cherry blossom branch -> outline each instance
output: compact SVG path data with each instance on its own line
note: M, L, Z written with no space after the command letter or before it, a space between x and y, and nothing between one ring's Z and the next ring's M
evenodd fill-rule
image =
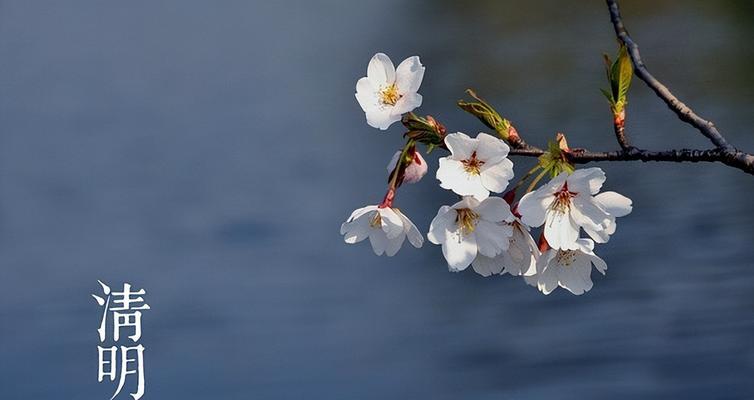
M721 162L725 164L739 169L750 174L754 174L754 155L739 151L726 140L711 121L706 120L698 115L689 107L672 94L670 90L649 72L641 57L638 44L631 38L622 20L617 0L606 0L610 15L617 37L626 47L633 65L635 74L682 120L695 128L715 145L715 150L690 150L686 149L657 152L627 148L621 140L625 140L624 133L619 131L616 123L616 134L624 150L617 159L614 153L593 153L595 160L625 160L694 162L699 161Z
M653 151L631 147L631 148L614 151L589 151L585 149L574 149L564 153L569 161L575 164L604 161L641 161L646 162L650 161L665 162L719 162L740 169L745 172L754 175L754 169L749 161L745 157L753 157L747 154L744 158L737 156L744 153L737 151L732 153L722 149L709 149L705 150L693 149L677 149L661 151ZM510 155L533 157L539 157L547 152L543 149L519 141L519 145L511 143Z
M594 152L583 149L576 149L563 152L571 163L585 163L599 161L634 161L683 162L719 162L754 175L754 155L740 151L728 143L713 123L700 117L689 107L672 94L669 89L650 73L641 59L638 46L629 35L622 21L617 0L606 0L617 37L625 45L634 68L634 73L655 92L681 120L694 127L716 146L712 149L677 149L661 151L653 151L639 148L631 145L625 132L625 112L615 116L613 123L614 133L622 150ZM508 142L511 146L511 155L538 157L546 153L542 148L527 144L510 124Z
M401 150L394 166L388 177L388 188L383 200L379 205L381 207L392 207L395 196L398 188L402 183L407 165L406 157L409 152L416 152L414 139L409 139Z
M681 120L693 126L697 129L713 143L717 148L729 148L730 146L716 128L713 123L700 117L689 107L672 94L669 89L652 75L646 67L641 57L638 46L629 35L623 23L617 0L606 0L617 38L628 47L630 57L634 65L636 75L650 87L667 105Z
M615 151L606 151L594 152L581 149L575 149L565 154L569 161L578 164L599 161L655 161L678 162L723 162L727 164L724 159L724 154L718 149L701 150L693 149L685 149L661 151L642 150L635 148L626 151L621 150ZM538 157L546 153L544 150L530 146L525 149L512 149L509 154L520 156Z

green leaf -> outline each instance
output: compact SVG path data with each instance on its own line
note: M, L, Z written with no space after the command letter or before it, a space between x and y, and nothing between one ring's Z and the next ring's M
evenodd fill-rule
M626 102L627 95L630 85L633 73L633 66L627 50L626 46L622 45L619 53L618 60L616 60L618 67L618 101Z
M613 64L612 64L610 72L610 76L611 92L614 100L616 103L619 99L619 66L618 68L619 61L617 58Z
M612 62L608 54L607 53L603 53L603 60L605 64L606 78L607 76L608 81L611 81L611 68Z
M601 92L608 101L608 103L612 106L616 105L615 104L614 100L611 93L608 90L601 88L600 89Z
M574 166L570 163L565 155L558 138L548 141L548 146L547 150L543 155L539 157L539 164L551 177L555 177L564 171L571 173L575 170Z
M618 52L617 58L612 63L610 57L605 54L603 56L606 66L606 70L610 86L610 91L602 90L603 95L607 98L614 113L622 112L627 102L627 95L630 85L633 73L633 66L627 49L625 45L621 45Z

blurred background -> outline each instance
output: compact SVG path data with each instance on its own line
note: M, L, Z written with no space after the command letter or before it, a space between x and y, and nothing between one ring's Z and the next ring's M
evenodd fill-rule
M117 288L125 281L145 290L152 309L143 318L147 399L416 399L498 398L619 399L752 399L754 390L754 177L717 164L601 163L608 177L605 187L634 199L634 213L620 220L617 235L596 250L610 265L606 278L593 272L594 289L580 298L560 289L548 297L510 276L485 279L471 272L449 273L438 246L404 247L394 258L376 257L367 243L344 245L338 228L353 209L380 201L385 191L387 160L403 144L399 124L384 133L368 127L353 94L372 54L382 50L397 62L416 53L426 66L421 114L433 114L452 130L476 133L484 127L453 105L470 86L496 106L532 144L544 145L558 130L566 133L572 147L615 149L609 109L598 89L606 86L601 56L618 48L604 2L500 1L145 1L5 1L0 1L0 399L106 399L114 393L114 385L96 382L99 309L89 294L99 292L98 278ZM623 1L623 16L651 71L702 116L712 119L734 145L754 152L753 4L749 1ZM629 96L627 131L638 146L654 149L709 146L705 138L681 122L636 79ZM396 202L425 233L438 207L455 199L433 179L439 153L428 157L432 170L422 182L402 188ZM515 158L517 175L525 173L533 160Z

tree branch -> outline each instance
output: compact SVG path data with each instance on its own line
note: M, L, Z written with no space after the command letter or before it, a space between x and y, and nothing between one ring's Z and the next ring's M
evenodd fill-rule
M640 55L638 46L629 35L622 21L617 0L606 0L616 35L627 48L637 76L654 91L679 118L695 128L715 145L714 149L701 150L697 149L678 149L662 151L650 151L631 146L626 137L622 121L614 121L614 130L622 150L603 152L591 152L587 150L571 150L565 153L572 163L586 163L596 161L631 161L702 162L719 162L754 175L754 155L743 152L728 143L712 122L702 118L689 107L672 94L669 89L652 75L646 67ZM509 141L512 148L509 154L523 156L538 157L545 153L542 149L528 144L516 134L516 140Z
M607 0L607 3L614 28L617 36L620 41L625 44L627 48L634 67L635 74L653 90L681 120L691 125L697 129L713 143L716 147L721 148L731 147L715 127L713 123L700 117L689 107L672 94L669 89L652 75L646 67L641 57L638 46L629 35L622 21L617 0Z
M662 99L671 110L683 121L694 127L714 144L719 155L717 160L731 166L741 169L747 173L754 174L754 156L740 151L731 145L716 128L713 122L706 120L698 115L688 106L681 101L663 84L649 72L641 57L638 44L632 39L623 23L617 0L606 0L612 22L617 37L627 48L634 67L635 74Z
M718 149L701 150L695 149L685 149L661 151L651 151L632 148L627 150L595 152L584 150L572 150L566 154L570 162L580 164L598 161L634 161L693 162L719 162L754 175L749 166L751 155L736 151L732 153ZM538 157L544 154L544 150L531 146L525 148L515 148L510 151L510 155Z

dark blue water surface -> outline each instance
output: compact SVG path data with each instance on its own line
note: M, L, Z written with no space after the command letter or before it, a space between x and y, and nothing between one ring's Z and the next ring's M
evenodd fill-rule
M435 115L454 131L479 132L480 124L453 105L472 86L500 108L530 142L542 145L558 130L566 133L573 148L614 149L609 111L597 88L605 86L600 53L615 51L615 37L603 2L393 1L14 1L0 1L0 399L107 399L114 387L96 382L99 309L91 297L101 279L116 287L126 281L149 290L142 343L146 346L147 399L592 399L752 399L754 392L754 177L721 165L604 163L608 188L633 198L635 212L620 221L617 235L596 250L609 264L607 277L594 275L595 289L580 298L561 291L546 297L514 277L482 278L472 273L448 273L439 247L405 248L394 258L375 257L368 245L346 246L337 231L352 209L378 202L384 193L387 161L402 142L398 125L384 134L367 126L352 93L372 54L384 50L397 61L417 53L426 66L421 113ZM701 114L712 119L736 146L754 151L753 10L749 2L630 1L623 14L651 70ZM705 147L707 141L668 112L647 88L637 83L631 91L628 129L634 141L646 148ZM438 187L432 173L418 184L401 189L397 202L425 233L438 207L456 198ZM519 176L532 161L515 159ZM438 155L427 158L434 170Z

